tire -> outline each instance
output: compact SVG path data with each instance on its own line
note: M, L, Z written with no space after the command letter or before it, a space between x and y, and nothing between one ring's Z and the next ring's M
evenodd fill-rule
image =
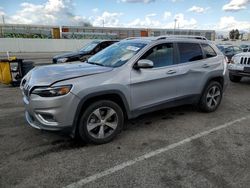
M79 139L85 143L102 144L108 143L116 137L118 133L120 133L123 127L124 123L124 115L122 110L120 106L114 102L107 100L102 100L93 103L87 107L87 108L82 115L79 122L77 132Z
M220 104L222 99L223 93L222 85L218 82L217 81L213 81L209 83L204 90L201 98L199 103L199 107L200 111L205 112L213 112L218 108Z
M241 76L237 76L230 74L229 73L229 77L232 82L240 82L242 78Z

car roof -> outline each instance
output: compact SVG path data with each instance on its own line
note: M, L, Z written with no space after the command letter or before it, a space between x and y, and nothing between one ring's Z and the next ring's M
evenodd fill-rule
M138 42L142 42L147 44L159 41L174 42L185 42L202 43L210 43L212 42L208 40L204 37L200 36L167 36L161 36L157 37L133 37L127 38L121 41L129 41Z

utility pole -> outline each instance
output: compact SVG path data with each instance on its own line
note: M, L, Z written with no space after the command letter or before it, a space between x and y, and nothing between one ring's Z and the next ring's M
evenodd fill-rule
M176 25L177 21L178 21L176 17L174 20L174 30L173 34L175 35Z
M3 14L2 17L2 23L5 24L5 19Z
M1 34L3 38L4 36L4 31L5 19L3 14L2 16L2 20L3 26L1 28Z
M103 28L105 24L105 20L103 18L102 22L103 20Z

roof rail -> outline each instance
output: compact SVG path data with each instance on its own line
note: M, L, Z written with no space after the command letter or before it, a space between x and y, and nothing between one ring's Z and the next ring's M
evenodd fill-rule
M159 40L171 38L181 38L192 39L205 40L209 40L207 38L203 36L199 36L187 35L164 35L162 36L156 37L156 40Z
M151 40L155 40L155 37L149 37L151 36L147 37L129 37L122 40L131 40L140 39Z
M130 40L139 39L141 37L130 37L123 39L124 40Z

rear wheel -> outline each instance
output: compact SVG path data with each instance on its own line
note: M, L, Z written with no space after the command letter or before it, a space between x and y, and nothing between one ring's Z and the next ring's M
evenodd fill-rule
M230 74L229 73L229 77L232 82L240 82L242 78L241 76L237 76Z
M102 100L94 103L89 106L82 115L80 121L78 128L78 134L81 140L85 142L90 142L96 144L103 144L111 141L122 129L124 122L124 117L123 112L119 105L111 101L106 100Z
M199 107L201 111L206 112L212 112L216 110L220 104L220 103L222 99L222 93L223 95L222 87L220 83L215 81L211 81L206 87L203 93L199 103Z

